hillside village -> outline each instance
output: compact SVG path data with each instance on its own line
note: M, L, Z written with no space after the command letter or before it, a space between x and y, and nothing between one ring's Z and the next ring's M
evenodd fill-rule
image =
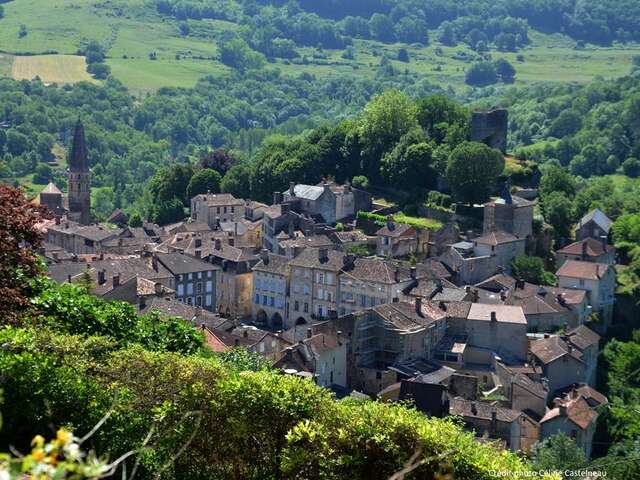
M313 185L291 183L286 190L274 192L271 205L222 193L203 193L191 198L190 216L179 223L162 226L145 221L140 227L127 226L124 213L116 209L105 224L90 221L90 171L82 123L77 124L70 156L67 195L51 183L35 199L55 215L39 225L46 241L42 250L50 277L60 283L91 283L93 295L134 304L141 316L153 310L168 316L178 316L202 329L209 347L218 353L242 346L264 357L284 374L305 377L339 396L366 396L390 402L411 400L421 412L434 417L458 416L481 439L493 439L507 449L529 453L536 442L564 431L590 457L599 409L609 400L595 389L600 341L614 320L616 251L609 241L611 221L597 208L583 217L567 240L555 251L555 286L533 284L518 277L512 269L515 258L533 252L544 237L534 229L537 191L502 185L488 203L450 213L423 211L432 222L418 222L400 215L396 206L379 202L369 191L329 180ZM476 140L506 150L506 111L473 115L472 130Z

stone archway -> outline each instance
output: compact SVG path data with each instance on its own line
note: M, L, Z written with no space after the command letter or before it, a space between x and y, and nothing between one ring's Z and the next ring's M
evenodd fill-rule
M265 311L261 309L257 314L256 318L256 322L258 325L265 326L267 325L268 317Z
M281 315L277 312L276 311L271 318L271 326L273 330L278 331L283 330L284 328L284 323Z
M298 317L298 318L295 323L296 326L305 325L307 324L307 321L302 317Z

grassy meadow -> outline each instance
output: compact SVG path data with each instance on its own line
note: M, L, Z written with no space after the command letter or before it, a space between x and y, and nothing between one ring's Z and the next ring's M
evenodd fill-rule
M81 46L90 40L97 40L108 48L108 62L114 76L124 82L134 93L143 94L165 86L192 87L203 75L221 75L228 69L217 60L216 38L223 32L238 30L238 24L215 20L189 21L192 33L188 38L181 36L176 19L162 17L144 0L112 0L105 2L94 0L14 0L4 4L6 18L0 19L0 51L16 55L14 62L10 56L0 54L0 75L26 78L33 72L52 81L64 82L85 80L89 77L76 65L71 65L58 58L51 60L23 60L22 54L54 53L73 56ZM314 58L315 48L299 48L300 54L309 60L304 63L279 60L273 64L286 74L297 75L304 72L322 76L339 73L346 73L368 78L372 77L383 56L387 56L399 72L414 72L431 81L450 86L460 94L469 88L464 83L465 72L477 54L463 45L448 47L434 43L427 47L380 43L375 41L355 40L354 45L355 55L353 59L342 58L343 50L326 50L321 53L327 58ZM531 45L517 53L491 51L493 58L505 57L516 67L518 84L554 80L560 82L587 82L597 76L616 77L629 73L632 55L640 54L640 46L587 47L581 50L574 49L575 42L559 34L549 35L531 31ZM409 63L395 61L399 48L407 48L411 58ZM18 34L21 25L25 25L28 34L21 38ZM524 61L517 61L517 54L524 56ZM155 53L156 60L150 60L150 53Z
M91 75L87 73L85 60L83 56L65 55L36 55L32 56L18 56L14 57L11 73L13 77L18 80L30 80L37 76L45 83L58 83L63 84L81 81L93 81Z

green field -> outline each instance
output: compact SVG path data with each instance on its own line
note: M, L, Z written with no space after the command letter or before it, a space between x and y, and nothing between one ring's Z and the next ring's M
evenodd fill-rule
M0 54L0 76L11 76L12 74L13 56L4 54Z
M15 0L4 4L5 16L0 22L0 44L2 51L19 55L23 53L38 54L54 52L73 55L88 40L97 40L108 48L108 62L114 76L120 79L135 93L144 93L166 86L193 86L202 75L220 75L228 69L217 60L216 37L225 31L236 31L240 26L229 22L209 20L189 21L193 34L188 37L181 36L176 19L162 17L144 0ZM464 74L470 63L459 56L477 57L476 53L464 46L449 47L434 45L423 47L355 40L355 59L343 59L341 50L324 50L325 59L313 58L314 48L300 48L299 52L309 60L306 64L278 60L275 65L285 73L297 75L305 71L319 76L338 73L349 73L367 78L372 77L383 55L388 57L399 72L416 72L428 80L452 87L459 92L465 91ZM632 56L640 53L640 46L588 47L582 50L574 50L575 42L561 35L549 35L531 31L531 45L521 51L525 61L516 61L516 53L491 52L493 59L504 57L513 63L517 71L517 84L541 81L586 82L597 76L610 77L622 76L629 72ZM406 64L394 60L400 47L406 47L412 60ZM0 75L11 75L7 57L0 57ZM21 25L25 25L28 33L22 39L17 35ZM49 72L52 76L67 77L67 72L55 72L52 66ZM149 60L149 53L155 53L158 60ZM77 74L76 80L87 79Z

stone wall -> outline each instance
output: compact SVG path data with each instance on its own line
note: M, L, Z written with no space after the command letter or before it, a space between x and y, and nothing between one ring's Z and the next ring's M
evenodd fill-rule
M507 144L508 120L508 111L505 109L496 109L485 112L473 112L471 120L471 140L474 141L484 143L493 148L499 149L506 154Z

